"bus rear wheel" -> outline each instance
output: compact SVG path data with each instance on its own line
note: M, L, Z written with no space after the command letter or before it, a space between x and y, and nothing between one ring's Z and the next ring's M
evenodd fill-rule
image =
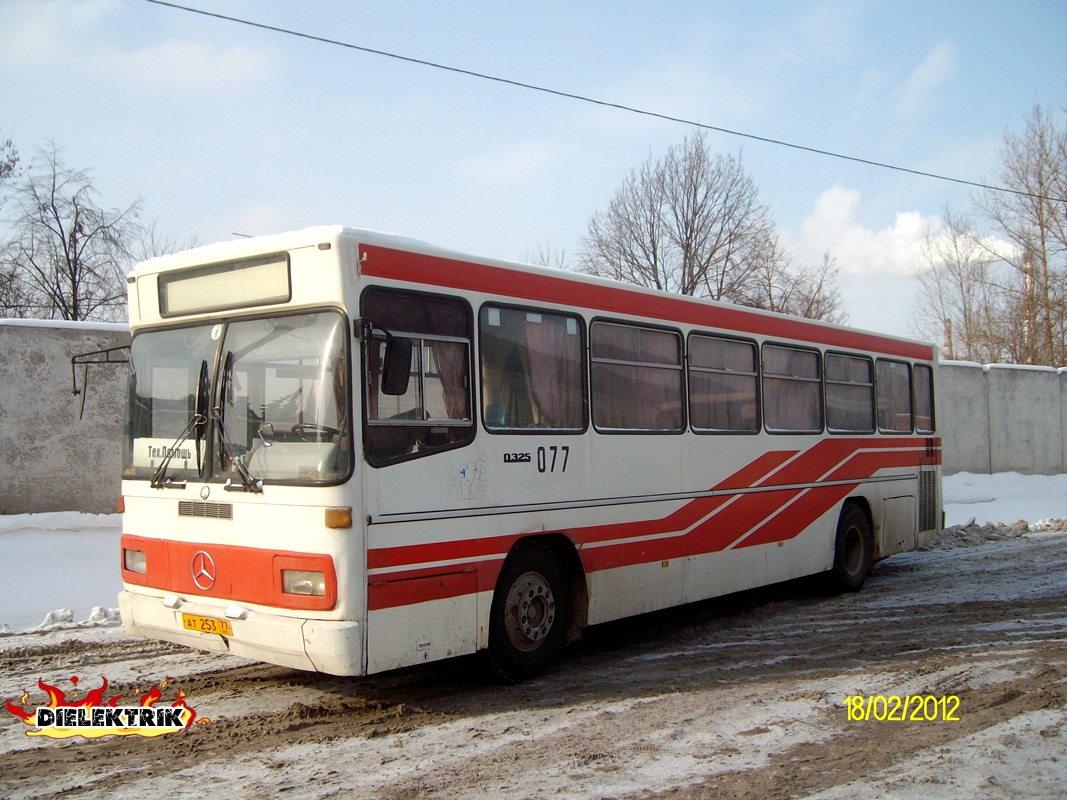
M837 527L834 562L829 578L831 589L840 592L854 592L861 589L874 561L874 543L869 520L863 510L855 504L848 504L842 510Z
M535 676L546 669L562 647L569 614L569 600L566 580L558 560L549 549L536 541L521 546L508 556L496 584L491 610L488 643L488 655L493 666L503 679L510 682L518 682Z

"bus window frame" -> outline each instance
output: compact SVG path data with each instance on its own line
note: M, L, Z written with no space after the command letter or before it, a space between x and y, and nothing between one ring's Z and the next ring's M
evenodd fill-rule
M772 435L796 436L801 435L820 435L826 432L826 415L824 391L824 382L823 351L816 347L785 342L765 340L760 349L760 367L762 398L763 405L762 412L763 430ZM766 404L769 394L767 387L767 379L818 384L817 398L820 406L818 415L819 427L810 429L795 429L773 428L767 424ZM816 355L817 377L813 378L768 374L766 367L766 351L769 348L783 349L811 353Z
M914 364L904 359L889 357L877 357L875 361L876 416L877 434L891 436L905 436L914 434L915 423L912 370ZM891 428L884 428L881 424L879 402L882 396L880 389L882 382L878 374L878 366L883 363L896 364L906 367L908 381L907 394L909 417L909 426L907 430Z
M921 435L932 436L936 434L937 430L936 387L934 375L935 370L932 364L921 362L914 362L912 366L912 412L913 428L916 434ZM916 412L916 395L917 389L915 375L918 369L924 369L929 375L929 395L928 399L930 406L930 429L920 428L918 422L919 416Z
M690 430L697 435L724 436L746 436L759 435L763 430L762 376L761 371L762 364L759 342L751 338L718 333L700 329L693 329L687 334L685 357L686 409ZM755 428L751 430L700 428L694 425L692 410L693 391L692 384L692 374L694 370L708 374L721 374L750 376L755 378ZM754 372L748 373L702 367L693 367L690 358L693 337L723 340L743 343L752 346L754 358Z
M479 427L475 410L479 398L475 385L475 315L472 304L464 297L445 293L414 290L375 283L371 283L361 288L358 305L361 320L367 320L366 303L368 294L383 293L451 302L461 305L466 316L466 338L442 334L429 334L407 331L388 331L392 335L400 335L413 339L437 341L453 341L467 344L467 387L470 419L460 421L442 420L426 420L432 424L422 425L403 422L391 423L380 419L373 422L369 419L370 375L369 371L368 346L371 341L385 341L371 333L363 333L360 337L360 412L362 435L360 449L363 460L372 468L379 469L466 447L474 443ZM383 458L373 457L367 450L368 435L372 429L400 428L441 427L466 429L470 432L464 439L426 449ZM387 330L374 320L368 320L376 325L374 329ZM420 362L423 355L420 348Z
M877 418L877 396L876 367L875 358L871 355L859 353L833 350L828 350L823 353L822 365L823 369L824 395L823 403L825 431L830 435L842 436L855 435L873 435L878 433ZM872 426L867 429L859 430L835 428L830 425L828 396L830 384L836 385L857 386L869 386L870 390ZM866 361L870 368L870 384L865 384L832 380L827 376L826 360L833 357L839 357L852 358Z
M587 387L590 423L596 432L603 435L676 436L688 433L688 392L686 370L686 338L681 329L663 325L645 323L615 318L598 316L590 320L588 340L588 365L589 375ZM619 428L598 426L596 422L596 404L593 381L593 371L594 363L653 368L680 372L679 401L681 416L679 427L666 429L648 428ZM678 365L660 364L599 358L593 356L593 328L599 324L611 325L671 334L677 338L679 361Z
M586 321L578 311L568 311L487 300L480 305L475 316L478 340L478 348L479 416L482 428L490 435L564 435L569 436L585 434L590 429L591 411L590 341ZM482 314L491 308L523 313L549 315L576 320L578 328L580 359L579 371L582 382L580 397L582 409L582 425L576 428L532 427L490 427L486 420L484 353L482 322Z

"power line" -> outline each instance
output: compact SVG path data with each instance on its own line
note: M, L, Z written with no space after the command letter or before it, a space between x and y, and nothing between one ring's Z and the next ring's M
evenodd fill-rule
M713 125L673 115L648 110L565 91L395 53L285 28L160 0L144 0L149 3L263 30L339 47L484 80L662 120L684 124L697 128L865 165L1002 193L1008 193L1046 201L1067 203L1067 199L1035 194L1030 192L958 178L849 155Z

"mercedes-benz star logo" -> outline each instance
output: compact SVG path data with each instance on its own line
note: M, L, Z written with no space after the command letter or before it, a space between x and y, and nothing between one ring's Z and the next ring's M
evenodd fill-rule
M196 586L202 590L208 590L212 588L216 579L216 567L212 558L206 551L199 551L192 557L191 570L193 580Z

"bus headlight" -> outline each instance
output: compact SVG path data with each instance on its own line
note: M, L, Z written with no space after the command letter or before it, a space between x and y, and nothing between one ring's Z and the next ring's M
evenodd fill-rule
M326 593L325 573L317 571L291 570L282 570L282 591L287 594L324 597Z
M129 549L123 548L123 563L126 570L140 574L146 574L146 556L145 551Z

